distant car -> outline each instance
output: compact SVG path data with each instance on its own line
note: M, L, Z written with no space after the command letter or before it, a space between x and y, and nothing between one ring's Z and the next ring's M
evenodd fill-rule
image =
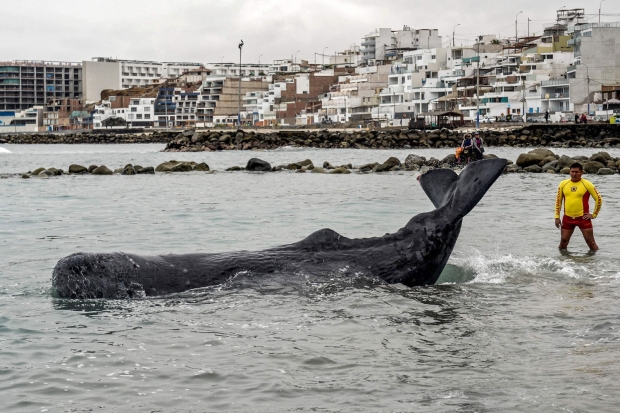
M495 117L489 116L485 116L481 118L480 122L483 123L492 123L496 122L496 121Z
M523 117L520 115L512 115L511 122L523 122Z

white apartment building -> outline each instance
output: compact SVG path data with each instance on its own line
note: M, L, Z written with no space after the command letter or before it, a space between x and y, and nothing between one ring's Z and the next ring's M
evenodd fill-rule
M122 108L112 109L110 100L102 100L100 104L96 105L95 106L93 117L93 129L104 129L106 128L103 123L107 118L117 117L123 119L125 122L127 119L127 114L129 110L128 108Z
M243 76L253 77L266 75L269 71L271 65L267 64L260 64L248 63L239 65L239 63L208 63L204 67L211 71L211 76L234 77L238 77L240 72L242 77Z
M150 84L158 83L163 79L173 79L188 71L198 69L203 66L199 63L142 61L114 59L110 58L96 57L92 61L82 61L83 89L84 100L88 103L96 102L101 99L100 94L102 90L107 89L117 90L135 87L143 87Z
M122 119L126 122L126 127L130 127L150 128L154 126L155 119L154 108L155 98L136 98L130 100L129 107L112 109L110 100L103 100L100 105L95 105L95 109L93 117L93 129L107 129L104 125L104 120L114 117Z
M363 37L361 53L362 63L366 65L375 65L377 61L393 60L401 56L406 51L421 49L441 48L442 42L442 37L438 35L438 29L412 29L405 25L402 30L398 30L394 31L389 28L379 28Z

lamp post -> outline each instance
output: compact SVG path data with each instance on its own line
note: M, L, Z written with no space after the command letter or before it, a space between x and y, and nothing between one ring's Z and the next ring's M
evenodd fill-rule
M263 54L260 54L258 60L259 71L261 70L260 63L262 55Z
M589 85L590 81L589 74L589 69L587 65L583 63L579 63L585 66L586 66L587 74L587 110L588 116L590 113L590 100Z
M522 13L522 11L521 11L517 13L515 19L515 52L516 50L516 45L518 41L518 31L517 27L518 21L518 15Z
M322 59L322 66L324 66L324 62L325 50L329 47L325 47L323 48Z
M455 47L455 28L458 26L460 26L460 24L456 24L453 28L453 40L452 38L453 42L451 43L453 43L453 47Z
M239 73L238 94L238 128L241 128L241 75L242 53L242 48L244 44L243 40L241 40L238 46L240 58L239 59Z
M598 18L599 16L598 22L600 26L600 22L601 8L602 2L606 1L605 0L601 0L599 4L599 14Z

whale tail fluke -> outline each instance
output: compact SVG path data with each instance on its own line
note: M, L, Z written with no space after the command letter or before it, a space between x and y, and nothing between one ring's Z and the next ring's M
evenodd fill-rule
M453 214L455 220L461 219L473 209L504 170L507 164L506 159L488 159L470 163L459 175L448 169L436 169L427 172L420 177L420 183L423 189L433 204L437 208L445 207L449 214Z

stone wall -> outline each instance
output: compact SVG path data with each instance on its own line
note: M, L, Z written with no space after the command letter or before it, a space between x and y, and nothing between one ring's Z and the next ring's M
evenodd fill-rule
M123 134L115 132L106 133L30 134L8 134L0 136L0 144L80 144L147 143L167 143L165 151L174 152L185 152L231 150L271 149L286 146L325 148L394 149L439 148L453 148L461 144L465 131L441 130L409 130L393 129L372 131L354 129L346 131L321 130L267 131L229 131L219 130L172 132L156 132L148 134ZM594 147L599 148L620 147L620 125L604 124L578 125L574 124L556 125L543 125L537 124L524 127L482 130L481 134L486 146L539 147Z

